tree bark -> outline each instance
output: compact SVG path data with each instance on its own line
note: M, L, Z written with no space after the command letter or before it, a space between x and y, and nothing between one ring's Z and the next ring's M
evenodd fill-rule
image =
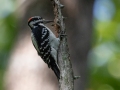
M67 43L67 39L65 27L64 18L62 15L61 10L61 8L65 7L60 3L60 1L58 0L52 0L53 5L54 9L55 21L54 19L55 23L55 26L56 30L58 33L58 35L60 39L60 43L58 51L58 62L60 70L60 81L59 79L60 90L73 90L74 88L74 79L72 67L70 60L70 57Z

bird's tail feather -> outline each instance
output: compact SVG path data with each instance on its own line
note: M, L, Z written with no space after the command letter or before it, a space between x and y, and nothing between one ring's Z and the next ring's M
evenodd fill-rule
M57 77L58 81L60 78L60 72L59 68L57 64L52 56L50 56L50 63L48 65L54 72Z
M54 62L51 68L54 72L57 77L58 81L60 78L60 71L58 67Z

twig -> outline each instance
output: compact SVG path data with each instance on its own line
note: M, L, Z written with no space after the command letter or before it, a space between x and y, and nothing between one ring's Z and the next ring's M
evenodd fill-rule
M64 18L65 19L62 14L61 11L61 9L65 6L61 4L59 0L51 0L54 8L54 13L55 17L54 22L55 22L54 26L58 34L57 36L60 38L60 43L58 51L58 62L60 70L60 81L59 79L60 90L74 90L74 79L72 67L70 60L70 58L67 42L67 38L65 28Z

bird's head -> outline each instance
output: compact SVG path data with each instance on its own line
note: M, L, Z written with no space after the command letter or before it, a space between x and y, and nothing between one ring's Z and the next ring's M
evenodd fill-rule
M54 21L50 20L46 20L39 16L35 16L28 19L28 24L30 28L33 28L39 25L40 24L44 24L49 23Z

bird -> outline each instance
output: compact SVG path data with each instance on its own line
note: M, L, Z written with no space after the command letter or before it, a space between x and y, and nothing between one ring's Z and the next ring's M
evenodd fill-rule
M30 27L31 33L31 37L33 45L35 48L38 54L48 66L50 68L53 70L58 80L60 79L60 70L58 65L57 56L57 52L59 45L60 41L59 38L56 37L50 29L46 26L44 25L46 24L54 21L50 20L46 20L44 19L40 16L32 16L34 17L30 17L28 20L28 26Z

